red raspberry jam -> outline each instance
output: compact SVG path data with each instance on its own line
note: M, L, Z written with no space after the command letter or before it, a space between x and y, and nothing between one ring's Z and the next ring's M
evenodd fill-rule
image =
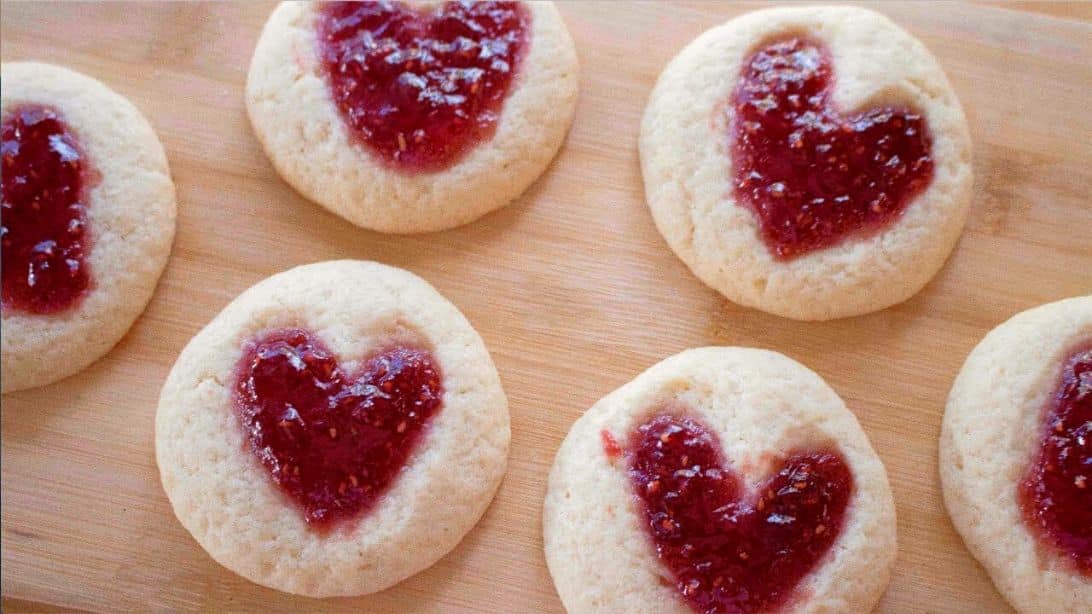
M898 216L912 199L930 183L933 173L930 136L923 116L908 109L885 107L844 115L831 105L833 74L828 53L821 44L796 37L770 43L754 53L746 61L731 104L735 116L731 127L735 196L758 216L764 241L776 257L783 260L836 244L849 235L878 230Z
M1064 363L1058 387L1046 407L1040 448L1019 488L1019 496L1025 522L1038 535L1040 540L1053 548L1062 556L1072 561L1078 571L1086 576L1092 576L1092 344L1071 355Z
M519 2L447 2L433 8L416 10L401 2L328 2L322 7L318 22L319 52L336 105L356 136L384 162L400 170L428 172L448 168L480 142L491 138L517 69L528 47L529 15Z
M832 451L796 451L789 453L776 474L749 490L725 463L717 437L696 419L662 414L641 425L631 437L627 452L629 475L659 559L670 572L678 592L694 611L706 613L772 611L788 601L798 583L818 564L839 535L853 487L852 474L839 453Z
M609 460L615 460L622 454L622 450L618 442L608 430L601 430L600 435L604 452Z
M367 359L358 373L351 376L343 371L336 359L312 333L298 328L269 331L249 344L238 368L235 390L235 409L252 451L267 469L275 482L303 508L306 521L315 527L326 527L339 520L357 516L372 508L394 481L419 442L429 420L442 406L441 376L429 351L400 346L389 348Z
M87 259L88 248L86 199L88 164L76 138L55 109L37 105L25 105L12 110L2 121L2 209L0 216L0 244L2 248L2 308L37 314L57 313L75 307L87 292L91 282Z

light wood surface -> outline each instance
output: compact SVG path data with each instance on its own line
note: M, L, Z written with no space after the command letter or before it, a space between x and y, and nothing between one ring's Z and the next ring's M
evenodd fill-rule
M696 280L657 235L643 198L636 148L638 124L647 93L667 60L698 33L754 6L735 4L664 5L605 2L561 5L583 61L579 109L568 141L550 170L515 204L466 227L438 234L398 238L362 231L304 200L279 180L254 139L243 110L243 84L251 50L272 4L2 4L2 58L48 60L94 75L134 101L156 127L166 147L178 189L179 221L173 256L151 306L116 349L85 372L51 386L2 398L2 593L9 612L70 608L94 610L434 611L553 612L561 610L541 552L541 502L552 457L572 421L596 400L660 359L686 348L714 344L757 346L781 351L818 371L855 411L890 473L898 508L899 555L895 577L879 608L885 612L999 612L1008 608L954 532L941 503L936 463L937 435L948 389L966 354L986 331L1020 310L1060 298L1092 292L1092 112L1092 30L1083 7L887 4L877 7L920 37L939 58L968 112L975 146L976 189L970 224L949 263L924 291L903 305L871 315L828 323L798 323L734 306ZM215 564L175 520L159 483L153 449L153 420L160 385L182 345L240 291L271 274L302 263L338 258L374 259L409 269L433 283L481 332L497 364L512 407L513 437L509 472L492 507L459 547L433 568L381 594L355 599L307 600L252 585Z

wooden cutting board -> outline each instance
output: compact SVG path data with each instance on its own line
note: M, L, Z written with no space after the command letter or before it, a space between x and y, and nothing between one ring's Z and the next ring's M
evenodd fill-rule
M970 222L949 263L925 290L901 306L866 316L827 323L798 323L733 306L693 277L657 234L643 198L636 146L638 123L649 90L664 64L695 35L755 5L599 2L561 5L583 61L579 109L567 143L549 171L516 204L460 229L422 236L385 236L358 229L299 197L273 171L250 130L243 108L243 84L251 53L271 3L2 4L2 58L54 61L97 77L128 97L149 117L165 144L178 190L179 223L172 259L148 311L111 353L83 373L51 386L2 398L2 595L6 611L72 608L91 610L437 611L554 612L562 609L543 561L540 514L547 473L568 426L595 401L658 360L686 348L713 344L758 346L783 352L818 371L855 411L890 473L898 509L899 555L895 576L879 608L886 612L1007 611L1006 605L956 535L941 504L936 462L938 431L948 389L966 354L987 331L1018 311L1055 299L1092 292L1092 112L1092 5L878 5L938 55L967 111L975 144L976 189ZM432 568L381 594L354 599L311 600L285 595L248 582L215 564L176 521L160 485L153 452L153 419L161 383L183 345L240 291L269 275L302 263L339 258L375 259L422 275L465 312L491 350L510 400L514 434L509 471L489 512L458 548Z

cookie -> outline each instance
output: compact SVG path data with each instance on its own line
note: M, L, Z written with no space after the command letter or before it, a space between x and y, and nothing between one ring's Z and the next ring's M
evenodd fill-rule
M544 509L544 538L547 563L564 606L570 612L801 611L868 611L878 601L888 582L896 553L895 509L884 468L853 415L818 375L779 353L748 348L710 347L686 351L660 362L595 404L575 423L560 448L550 475Z
M510 437L507 401L488 351L462 313L423 280L403 270L369 262L343 260L301 266L266 279L241 294L186 345L163 386L156 418L156 454L163 486L181 523L217 562L252 581L283 591L316 597L365 594L384 589L432 565L455 546L485 512L504 474Z
M168 259L175 230L175 193L164 150L151 126L134 105L96 80L64 68L40 63L17 62L0 65L0 119L2 123L2 319L2 389L5 393L55 382L81 370L108 352L126 333L148 303Z
M563 142L575 110L579 70L574 45L556 7L550 2L418 3L283 3L271 14L255 50L246 87L247 109L255 132L278 173L301 194L360 227L390 233L411 233L441 230L465 224L512 201L543 173Z
M669 245L698 278L735 303L793 319L824 320L872 312L902 302L918 292L938 271L958 240L967 216L972 186L971 146L966 122L958 100L936 60L919 41L878 13L855 7L800 7L754 11L705 32L678 54L663 71L650 97L641 126L639 147L647 200L657 227Z
M957 531L1009 603L1022 612L1092 612L1092 295L1050 303L1021 313L991 331L972 351L954 383L944 415L939 454L944 501Z

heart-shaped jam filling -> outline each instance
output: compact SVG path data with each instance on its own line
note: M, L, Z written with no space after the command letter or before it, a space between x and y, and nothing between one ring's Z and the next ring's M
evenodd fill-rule
M312 333L298 328L269 331L248 345L238 369L235 391L235 409L252 451L269 472L273 480L302 507L307 523L323 528L337 520L354 517L369 510L393 483L421 438L425 426L442 405L441 375L429 351L401 346L388 348L367 359L355 377L345 373L336 359Z
M335 103L354 134L383 161L403 171L438 171L451 165L479 143L492 136L511 83L528 46L529 14L518 2L447 2L429 10L416 10L400 2L329 2L321 9L318 22L320 55Z
M912 199L928 185L932 177L931 139L923 116L906 109L885 107L844 115L832 106L831 91L833 76L828 53L820 44L797 37L766 44L747 59L732 99L731 146L736 197L757 215L763 239L776 258L787 259L835 244L852 234L878 230L898 216Z
M786 456L776 474L749 490L724 462L718 437L694 418L660 414L636 428L625 452L629 476L658 558L671 575L677 590L695 612L754 612L775 609L789 600L797 584L815 567L839 536L853 488L852 474L840 454L834 451L795 451Z
M2 248L2 303L4 308L37 314L55 313L74 307L86 293L91 281L86 259L88 250L86 193L87 163L76 138L55 109L37 105L26 105L12 110L2 121L2 210L0 214L0 244Z
M1092 576L1092 346L1087 346L1068 357L1063 367L1059 385L1045 408L1042 438L1039 449L1019 489L1020 500L1025 522L1044 542L1073 563L1078 571L1087 576Z

